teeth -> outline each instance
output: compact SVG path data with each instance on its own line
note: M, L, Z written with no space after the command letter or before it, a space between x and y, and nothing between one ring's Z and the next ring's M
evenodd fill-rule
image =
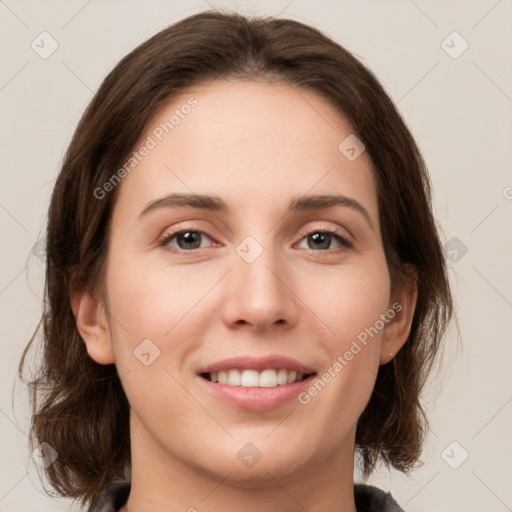
M258 376L258 372L254 370L245 370L241 373L240 384L243 387L258 387L259 381ZM234 373L232 372L238 370L229 370L229 374Z
M227 377L227 384L231 385L232 386L240 386L241 384L241 376L239 371L237 370L232 370L234 371L229 371Z
M294 371L289 371L285 369L267 369L260 372L251 369L245 370L231 369L226 371L212 372L206 376L213 382L217 382L220 384L227 384L232 386L251 387L272 387L299 382L304 379L305 374Z
M277 385L277 373L275 370L269 369L268 370L264 370L259 376L259 387L276 387Z
M280 385L286 384L288 381L288 374L287 370L283 369L280 369L277 373L277 384Z

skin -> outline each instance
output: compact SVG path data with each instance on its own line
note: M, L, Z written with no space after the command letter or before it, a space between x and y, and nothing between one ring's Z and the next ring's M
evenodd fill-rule
M377 195L370 158L365 152L351 162L338 149L340 142L355 131L328 102L315 94L280 83L249 81L217 81L206 87L192 88L156 113L140 143L193 95L199 103L122 181L113 215L102 295L89 290L73 296L72 306L90 357L102 364L115 363L131 406L132 491L123 512L140 512L196 509L201 512L279 510L284 512L337 510L355 512L353 489L355 425L370 397L379 365L388 363L408 338L417 292L412 279L393 296L380 233ZM276 353L294 358L323 374L348 348L357 335L376 322L396 301L403 307L307 406L294 399L275 409L259 412L243 410L219 400L200 383L196 371L207 364L238 355L263 356ZM186 207L162 207L138 218L151 201L176 192L216 195L229 204L230 212L214 212ZM357 200L368 212L373 228L359 211L345 206L286 214L289 201L298 196L339 193ZM157 242L167 234L187 228L206 233L198 236L201 249L189 249L176 236L164 247ZM255 238L264 250L254 263L246 263L235 250L248 235ZM353 242L353 248L344 247L333 237L318 249L309 235L333 228ZM142 340L150 338L161 354L147 367L133 353ZM236 454L249 441L262 453L261 459L248 469Z

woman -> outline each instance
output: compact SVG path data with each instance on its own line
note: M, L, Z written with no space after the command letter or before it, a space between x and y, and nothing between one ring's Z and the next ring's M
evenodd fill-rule
M372 486L353 483L354 453L359 453L364 477L368 477L379 462L408 473L419 460L427 423L419 398L453 310L443 253L431 208L430 183L420 152L394 105L372 73L342 47L313 28L294 21L204 11L168 27L127 55L106 78L78 125L55 186L49 211L47 232L46 307L43 316L43 360L32 382L32 440L55 453L45 472L57 493L80 500L90 511L155 512L166 510L402 511L392 496Z

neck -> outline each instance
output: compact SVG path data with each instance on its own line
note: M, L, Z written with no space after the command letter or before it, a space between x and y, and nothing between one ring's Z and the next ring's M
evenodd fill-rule
M263 510L278 510L282 512L296 512L301 509L310 512L357 512L354 501L353 482L354 446L353 442L354 432L351 432L351 439L326 459L312 461L292 471L275 468L272 474L267 468L263 469L250 480L236 477L236 468L223 474L214 474L179 460L163 450L147 432L132 420L131 430L132 469L130 497L120 512L162 512L170 510L181 510L189 512L259 512Z

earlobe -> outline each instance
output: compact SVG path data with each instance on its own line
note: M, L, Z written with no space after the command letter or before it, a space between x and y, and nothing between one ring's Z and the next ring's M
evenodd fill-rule
M403 286L398 290L390 304L390 310L392 309L395 313L393 317L385 327L382 340L379 364L382 365L389 363L406 342L409 335L416 306L417 300L417 272L414 266L410 264L405 264L407 274L404 278Z
M104 365L114 363L115 359L105 310L102 304L88 291L83 291L72 294L71 299L71 305L75 318L78 331L86 346L89 356L98 363Z

